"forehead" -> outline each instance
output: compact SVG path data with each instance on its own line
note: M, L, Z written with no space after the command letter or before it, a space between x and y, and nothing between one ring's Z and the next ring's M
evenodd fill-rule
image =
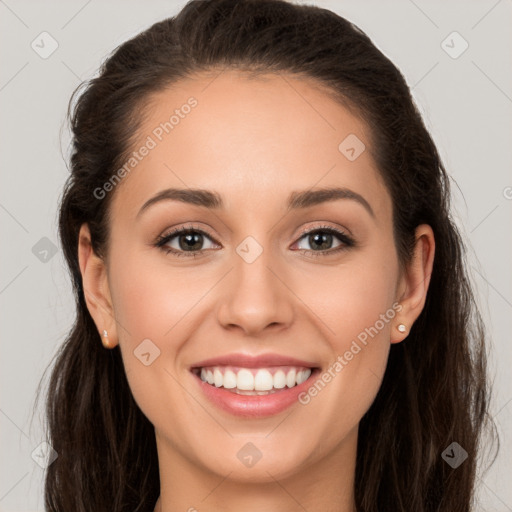
M272 74L254 77L239 71L225 70L198 75L181 81L153 95L144 107L142 122L132 149L137 152L145 146L150 147L123 180L114 200L140 205L150 196L165 188L174 187L212 189L225 196L227 205L235 205L236 198L244 194L247 202L251 197L260 208L263 201L286 200L290 191L321 187L337 186L350 187L370 199L376 211L390 209L390 199L371 155L370 135L363 121L325 91L315 81L284 74Z

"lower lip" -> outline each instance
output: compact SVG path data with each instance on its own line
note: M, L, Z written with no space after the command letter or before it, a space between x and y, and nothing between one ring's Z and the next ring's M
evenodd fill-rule
M300 384L292 388L288 388L266 395L240 395L220 387L219 388L202 381L198 375L192 373L204 395L217 406L231 414L240 416L251 417L263 417L278 414L294 404L298 402L298 395L302 392L306 391L311 385L312 381L320 371L315 368L307 380Z

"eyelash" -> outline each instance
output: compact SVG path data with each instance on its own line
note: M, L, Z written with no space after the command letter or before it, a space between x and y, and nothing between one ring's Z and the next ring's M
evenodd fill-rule
M345 233L329 226L319 226L312 229L307 229L302 231L297 241L301 240L304 236L320 232L334 235L344 244L334 249L316 251L305 249L298 249L304 253L315 257L320 256L328 256L348 249L356 246L355 240ZM198 233L209 238L216 243L212 236L203 230L192 226L177 228L169 233L158 237L154 245L159 248L167 254L171 253L178 257L195 257L200 256L201 251L177 251L174 249L165 247L165 245L177 235Z

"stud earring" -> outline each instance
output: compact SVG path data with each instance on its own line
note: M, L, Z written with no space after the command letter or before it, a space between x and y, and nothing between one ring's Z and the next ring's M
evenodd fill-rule
M406 332L406 326L403 324L399 324L397 327L398 331L400 331L402 333Z
M110 346L108 338L108 334L106 330L103 330L103 334L102 343L105 348L110 348Z

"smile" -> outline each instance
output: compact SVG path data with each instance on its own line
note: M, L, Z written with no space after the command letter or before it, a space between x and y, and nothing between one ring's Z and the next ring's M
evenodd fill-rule
M278 392L286 388L292 388L301 384L309 378L312 372L312 368L283 366L281 367L277 366L265 368L243 368L232 366L213 366L194 369L195 374L199 376L202 381L218 388L222 388L241 395L255 395L262 396Z
M232 415L256 419L278 414L298 402L298 395L308 389L312 382L321 371L319 363L271 353L256 355L239 353L220 356L194 363L189 369L203 397L215 407Z

